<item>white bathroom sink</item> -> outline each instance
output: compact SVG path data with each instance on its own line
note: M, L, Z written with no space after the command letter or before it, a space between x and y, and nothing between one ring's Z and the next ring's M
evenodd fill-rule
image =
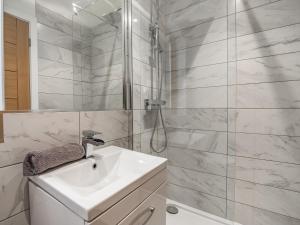
M31 177L30 180L34 183L39 186L75 213L84 219L89 221L97 216L131 192L158 172L166 167L166 159L136 152L113 146L100 149L94 151L94 158L80 160L80 161L63 166L57 169L38 176Z

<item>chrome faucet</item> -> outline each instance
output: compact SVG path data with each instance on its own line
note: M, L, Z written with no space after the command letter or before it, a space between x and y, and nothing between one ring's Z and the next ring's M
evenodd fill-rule
M82 146L84 147L85 151L85 158L89 158L94 156L93 155L94 146L98 146L103 145L106 143L101 139L95 138L95 136L100 134L102 133L91 130L84 130L82 133L83 137L82 138Z

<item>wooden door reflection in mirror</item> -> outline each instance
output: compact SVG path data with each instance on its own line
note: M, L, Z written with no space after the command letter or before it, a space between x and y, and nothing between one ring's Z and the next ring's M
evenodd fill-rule
M30 84L29 51L30 44L29 33L29 23L25 21L19 19L14 16L4 12L4 70L5 68L4 78L5 86L4 84L5 92L4 91L5 99L5 110L30 110Z

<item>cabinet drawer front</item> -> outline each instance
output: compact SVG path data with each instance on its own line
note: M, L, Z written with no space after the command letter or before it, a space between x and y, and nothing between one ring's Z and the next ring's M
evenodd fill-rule
M165 225L166 223L166 201L165 192L166 186L164 183L158 190L149 197L136 209L131 213L122 221L117 225Z
M166 180L166 169L164 169L150 179L123 199L114 205L109 209L91 222L86 222L86 225L116 225L129 214L139 205L162 185Z

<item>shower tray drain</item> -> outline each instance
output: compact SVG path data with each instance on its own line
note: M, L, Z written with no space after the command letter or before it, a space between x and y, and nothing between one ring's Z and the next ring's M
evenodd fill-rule
M167 205L167 208L166 209L168 213L173 214L178 214L178 208L174 205Z

